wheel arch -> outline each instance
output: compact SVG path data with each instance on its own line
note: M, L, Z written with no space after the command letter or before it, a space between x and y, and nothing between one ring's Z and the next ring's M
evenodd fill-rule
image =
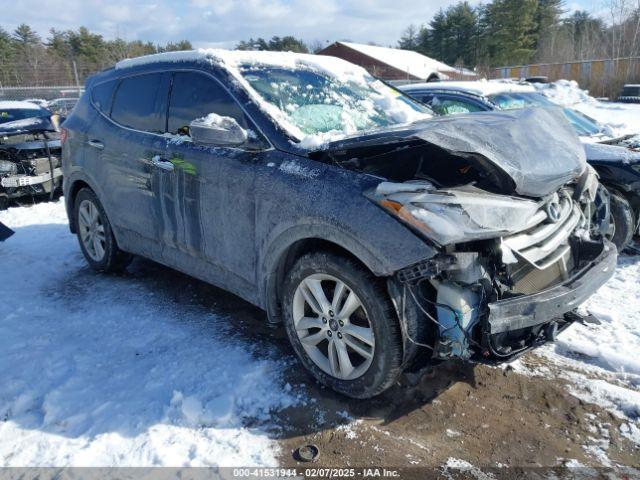
M324 230L324 234L308 231L306 235L299 235L303 231L307 231L307 228L297 229L298 236L289 231L280 235L267 255L263 264L263 299L270 323L279 323L281 319L281 289L285 276L297 259L308 252L317 251L327 251L351 259L376 276L385 276L389 274L378 258L360 243L347 235L333 231Z
M78 179L72 183L67 194L68 198L66 201L66 206L68 214L70 232L76 234L77 232L75 218L75 204L76 198L80 190L87 188L95 192L88 183L81 179Z

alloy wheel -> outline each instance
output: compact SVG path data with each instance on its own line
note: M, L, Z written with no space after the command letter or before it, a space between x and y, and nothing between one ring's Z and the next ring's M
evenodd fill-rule
M326 373L341 380L353 380L361 376L367 371L373 360L375 351L375 335L367 313L363 304L351 287L341 280L329 274L312 274L304 279L295 290L293 301L293 317L295 331L306 353L313 362Z
M86 251L93 261L99 262L103 260L106 250L106 238L104 225L99 211L95 204L89 200L83 200L78 209L78 224L80 236Z

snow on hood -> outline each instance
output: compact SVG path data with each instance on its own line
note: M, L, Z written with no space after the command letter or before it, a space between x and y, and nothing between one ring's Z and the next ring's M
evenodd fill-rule
M120 69L160 62L178 62L197 61L206 62L223 68L230 73L238 85L243 88L257 105L304 148L313 149L356 132L347 125L341 130L312 134L305 133L291 121L288 114L274 105L266 101L262 97L250 84L241 73L241 68L255 67L273 67L291 69L307 69L344 83L349 82L362 85L373 80L370 74L363 68L336 57L286 52L223 50L218 49L201 49L197 50L163 53L123 60L116 64L116 69ZM406 124L432 117L431 115L415 111L406 103L398 100L399 93L378 81L379 85L376 105L384 110L400 124Z
M498 111L436 118L423 123L424 128L418 132L416 136L447 151L452 154L461 156L480 155L507 173L514 180L516 192L524 196L541 197L554 192L560 187L583 173L587 165L584 147L580 142L573 128L566 120L560 108L528 109L506 111Z

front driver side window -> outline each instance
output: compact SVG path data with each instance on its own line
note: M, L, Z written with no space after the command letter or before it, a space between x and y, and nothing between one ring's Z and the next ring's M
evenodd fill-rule
M196 119L204 117L212 113L222 116L230 117L236 120L241 127L247 129L248 125L244 113L230 94L215 80L203 74L195 72L176 72L173 76L169 108L168 125L168 132L172 134L189 135L189 124Z

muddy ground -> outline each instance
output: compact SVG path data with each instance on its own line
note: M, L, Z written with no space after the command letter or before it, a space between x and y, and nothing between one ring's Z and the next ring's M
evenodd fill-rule
M159 295L166 295L178 304L201 304L217 315L225 316L237 326L237 334L254 345L256 355L282 356L291 360L287 381L297 389L302 389L311 402L280 413L276 419L277 427L272 434L282 445L281 465L293 467L321 466L352 467L379 466L413 468L416 478L427 478L420 466L442 470L450 459L460 459L483 469L499 468L507 466L525 469L579 464L595 467L606 466L608 461L613 465L640 466L640 449L619 434L620 420L599 406L583 402L570 394L566 382L554 374L543 377L520 374L512 368L450 363L423 370L419 375L405 375L398 384L381 396L369 401L347 399L318 386L295 359L282 329L270 327L265 322L265 313L228 293L148 261L136 259L127 274L149 283ZM320 453L318 461L312 464L297 462L294 451L303 444L316 444ZM534 352L519 361L533 371L545 361ZM559 367L545 364L552 372Z

